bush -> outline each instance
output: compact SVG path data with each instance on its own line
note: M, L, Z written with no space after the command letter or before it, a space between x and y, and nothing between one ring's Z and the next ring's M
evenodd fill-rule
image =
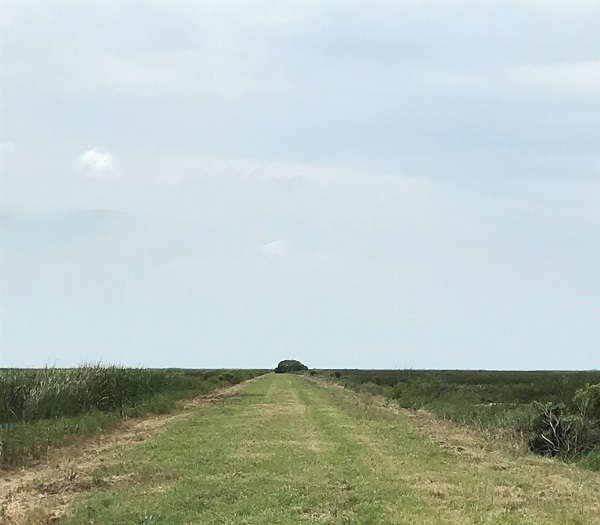
M576 391L573 399L579 411L583 417L588 418L600 423L600 384L595 384L593 385L588 385Z
M299 372L308 370L307 366L296 360L282 360L275 369L275 373L280 373Z
M600 385L589 385L575 392L573 399L576 410L571 410L564 403L552 404L538 404L539 412L532 422L529 432L529 447L533 452L543 455L554 456L566 460L571 460L585 455L600 448Z
M564 404L540 404L538 413L532 423L528 443L530 450L541 455L571 459L590 450L586 445L586 430L580 418L570 412Z

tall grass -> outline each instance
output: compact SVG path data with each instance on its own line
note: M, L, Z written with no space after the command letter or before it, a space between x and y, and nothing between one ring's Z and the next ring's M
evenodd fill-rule
M114 411L122 412L124 408L135 405L138 401L160 392L179 388L182 383L182 374L171 371L94 365L70 369L45 368L41 369L9 369L0 371L0 422L5 424L20 421L30 422L35 420L69 416L95 411L109 412Z
M167 370L94 365L89 365L71 369L44 368L40 369L0 369L0 468L10 467L45 455L50 448L81 439L93 434L113 429L126 417L140 417L148 413L167 413L175 408L177 400L209 393L219 387L236 384L266 372L261 370Z

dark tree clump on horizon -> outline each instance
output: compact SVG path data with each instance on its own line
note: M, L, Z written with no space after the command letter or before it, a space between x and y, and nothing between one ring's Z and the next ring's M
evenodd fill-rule
M296 360L282 360L275 369L275 373L283 373L304 371L309 370L307 366Z

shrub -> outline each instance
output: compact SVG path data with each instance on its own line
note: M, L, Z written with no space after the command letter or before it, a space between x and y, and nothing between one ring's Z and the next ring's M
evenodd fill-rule
M570 411L565 404L539 404L539 413L533 420L529 434L528 444L530 449L537 454L558 457L565 460L572 460L585 454L600 446L600 429L595 421L585 416L582 412L576 413Z
M587 385L583 388L577 390L573 398L574 402L582 416L596 421L600 423L600 384L596 384L592 385Z

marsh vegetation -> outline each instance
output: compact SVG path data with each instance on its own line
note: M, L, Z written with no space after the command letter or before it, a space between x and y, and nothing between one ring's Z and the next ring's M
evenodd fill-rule
M325 375L357 391L382 395L393 400L403 407L414 410L425 409L439 417L492 432L509 440L520 440L534 453L578 462L594 470L600 470L600 371L577 372L567 371L433 371L411 370L328 370Z
M236 384L264 372L256 370L188 370L133 368L114 366L91 365L67 369L53 368L31 369L0 369L0 468L14 466L35 458L43 457L50 448L117 427L123 419L170 412L174 409L178 400L208 393L217 388Z

